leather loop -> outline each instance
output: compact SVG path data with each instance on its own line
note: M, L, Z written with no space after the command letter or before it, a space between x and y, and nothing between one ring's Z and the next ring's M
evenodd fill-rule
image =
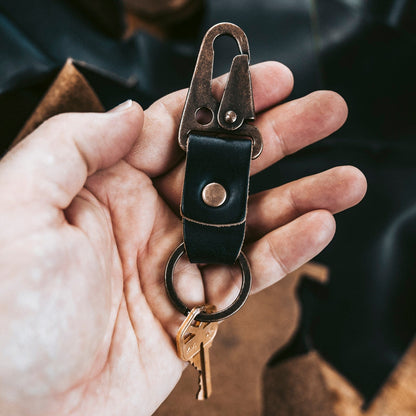
M233 264L239 255L244 239L248 192L250 163L252 150L252 140L244 139L213 137L189 134L185 176L182 199L181 212L183 219L183 229L185 246L189 260L194 263L218 263ZM202 195L203 188L210 183L218 183L225 189L226 195L225 202L217 207L213 207L204 202Z

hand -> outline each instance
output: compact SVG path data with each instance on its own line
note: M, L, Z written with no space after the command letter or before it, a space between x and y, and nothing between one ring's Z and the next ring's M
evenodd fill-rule
M159 100L143 113L138 104L129 102L105 114L64 114L49 119L0 161L1 220L0 343L0 415L150 415L164 400L180 378L185 365L176 355L173 339L184 317L173 308L164 290L164 267L169 256L182 239L181 221L177 214L184 171L183 153L177 145L176 136L186 91L178 91ZM253 196L249 203L246 253L253 269L253 293L271 285L319 253L332 239L335 229L333 214L360 202L366 190L365 177L354 167L339 167ZM279 105L292 89L292 75L284 65L269 62L251 68L256 109L260 112L256 121L264 140L264 153L252 163L252 174L338 129L346 119L347 108L342 98L333 92L322 91ZM221 267L199 267L182 260L177 267L178 293L189 306L209 302L223 308L238 292L238 276ZM224 76L214 83L215 94L219 95L225 82Z

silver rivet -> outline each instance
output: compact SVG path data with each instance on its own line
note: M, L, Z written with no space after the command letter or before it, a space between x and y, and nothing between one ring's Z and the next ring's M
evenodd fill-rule
M224 187L220 184L214 182L205 186L202 192L202 198L205 204L212 207L219 207L226 201L227 193Z
M230 110L226 112L224 118L227 124L233 124L237 119L237 114L232 110Z

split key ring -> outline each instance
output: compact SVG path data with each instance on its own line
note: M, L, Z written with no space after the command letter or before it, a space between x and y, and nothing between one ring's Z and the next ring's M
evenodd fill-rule
M242 281L239 293L235 300L226 308L213 313L202 312L197 315L196 320L202 322L212 322L224 320L238 311L243 305L247 299L251 288L251 283L252 279L249 264L247 259L243 252L241 251L237 259L239 265L242 273ZM174 289L173 274L175 266L181 257L185 252L185 247L183 242L174 250L167 263L165 271L165 285L167 293L171 301L180 312L186 316L188 315L191 309L186 306L179 297Z

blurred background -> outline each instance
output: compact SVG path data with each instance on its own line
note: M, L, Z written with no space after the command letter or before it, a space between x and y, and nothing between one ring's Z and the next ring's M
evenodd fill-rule
M251 63L278 59L294 72L295 86L290 99L297 98L317 89L334 89L346 99L350 112L345 126L330 137L287 158L253 178L250 192L257 192L341 164L356 165L368 178L368 194L360 205L336 216L338 230L333 243L315 260L329 268L330 276L327 285L307 280L300 282L297 292L302 305L302 315L296 332L288 343L271 358L268 367L278 366L286 360L315 350L358 390L363 398L363 408L368 407L412 343L416 326L416 0L123 0L13 0L0 0L0 141L3 154L31 115L68 58L90 85L104 108L108 109L128 98L135 99L145 108L161 96L189 85L202 36L211 25L223 21L230 21L240 26L247 34L252 52ZM223 37L215 42L215 75L227 72L237 48L231 39Z

